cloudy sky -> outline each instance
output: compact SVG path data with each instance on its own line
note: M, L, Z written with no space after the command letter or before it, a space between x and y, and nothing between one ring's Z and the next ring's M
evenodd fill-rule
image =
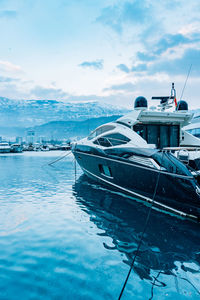
M135 97L139 95L144 95L150 100L151 96L162 95L169 95L171 82L175 82L178 100L181 94L188 71L192 67L183 98L189 102L190 108L200 107L199 95L200 91L200 0L164 0L160 1L154 0L37 0L0 0L0 35L1 39L0 54L0 96L18 99L54 99L72 101L78 101L97 100L113 104L130 107Z

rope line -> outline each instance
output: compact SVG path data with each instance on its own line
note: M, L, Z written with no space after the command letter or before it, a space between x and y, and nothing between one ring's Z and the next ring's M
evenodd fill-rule
M182 100L182 98L187 82L187 81L189 77L190 72L192 67L192 63L189 68L188 72L184 85L181 95L180 100Z
M198 290L198 289L189 279L182 277L178 276L174 273L172 271L172 276L173 274L176 278L181 279L189 283L200 296L200 290Z
M154 290L155 282L158 281L158 278L162 271L160 270L157 275L158 276L154 277L154 281L152 282L151 293L151 298L150 296L149 300L152 300L154 296Z
M178 281L175 281L176 288L178 293L179 293L178 280L179 279L183 280L189 283L198 294L200 295L200 290L198 290L198 289L189 279L179 276L177 276L172 270L171 275L173 275L176 279ZM160 274L164 274L165 276L165 272L164 272L160 270L157 276L158 277L154 277L156 280L155 279L152 285L153 287L155 286L155 282L159 276ZM152 300L153 299L152 295L154 294L152 292L151 294L151 298L148 300Z
M141 246L143 238L145 232L149 221L152 208L154 204L154 200L156 195L157 190L160 177L161 172L159 172L158 175L156 185L154 191L154 193L152 199L153 200L151 206L150 205L149 209L145 223L141 237L139 242L138 245L136 252L131 264L127 275L124 283L119 296L118 299L119 300L120 300L122 296L128 281L130 275L135 262L137 255L138 257L139 250ZM163 157L164 151L162 154L162 159L160 167L160 171L161 171L161 167L163 159Z
M69 152L65 154L60 156L55 160L52 161L47 164L50 165L51 165L59 161L59 160L63 160L62 159L72 153L71 152L70 150Z

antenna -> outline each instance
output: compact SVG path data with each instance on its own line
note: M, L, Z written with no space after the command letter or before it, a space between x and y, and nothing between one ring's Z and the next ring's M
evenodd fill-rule
M174 85L174 83L172 83L171 94L171 99L177 98L176 97L176 91Z
M185 81L181 95L180 100L181 100L186 86L188 78L189 78L189 75L192 67L192 63L189 68L187 76Z

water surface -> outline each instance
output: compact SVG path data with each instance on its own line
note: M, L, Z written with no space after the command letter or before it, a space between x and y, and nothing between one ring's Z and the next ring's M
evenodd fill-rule
M117 299L139 242L147 214L148 208L140 203L136 203L87 179L78 167L75 172L73 157L71 155L51 166L46 165L52 160L59 156L59 152L33 153L0 155L0 299L12 300L19 299ZM134 267L123 295L122 299L200 299L200 226L156 211L152 211L150 221L146 232Z

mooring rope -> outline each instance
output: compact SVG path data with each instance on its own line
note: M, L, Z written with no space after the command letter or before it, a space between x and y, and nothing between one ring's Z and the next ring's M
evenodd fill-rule
M154 277L154 281L152 282L151 293L151 298L150 296L149 300L152 300L154 296L154 290L155 282L158 281L158 278L162 272L161 270L160 270L157 275L158 276ZM162 285L163 287L163 284Z
M178 276L173 272L172 271L172 275L176 277L178 278L176 279L180 279L185 281L189 283L200 296L200 291L189 279L179 276Z
M183 277L177 276L172 270L171 275L173 275L176 280L175 283L176 289L178 294L179 293L180 293L178 285L178 279L184 280L190 284L196 292L200 295L200 291L198 289L189 279ZM165 276L165 272L164 272L160 270L157 275L155 278L154 276L154 282L152 283L151 296L149 299L150 300L152 300L154 295L153 292L154 287L155 285L155 281L158 281L158 277L161 275L159 274L164 274Z
M50 165L51 165L59 161L60 160L61 160L65 157L72 153L70 150L69 152L65 154L60 156L55 160L52 161L47 164Z
M154 201L157 191L159 181L161 172L160 173L159 171L158 175L154 191L152 199L151 207L150 205L149 209L145 223L141 237L139 241L138 246L136 250L136 252L131 264L129 270L122 288L120 294L118 298L118 300L120 300L122 296L129 278L130 275L135 262L137 255L138 257L139 250L141 246L144 234L146 230L150 217L151 211L153 207L154 203ZM163 159L164 151L162 153L162 158L160 166L160 172L161 170L161 168Z

